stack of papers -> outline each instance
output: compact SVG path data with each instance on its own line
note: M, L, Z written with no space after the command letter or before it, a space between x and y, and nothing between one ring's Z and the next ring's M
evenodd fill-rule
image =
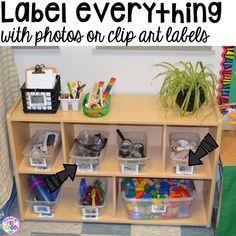
M56 79L56 73L54 73L54 71L50 69L45 69L44 72L46 73L39 73L41 74L34 73L34 70L31 70L27 71L26 78L26 88L31 89L53 89L55 85Z

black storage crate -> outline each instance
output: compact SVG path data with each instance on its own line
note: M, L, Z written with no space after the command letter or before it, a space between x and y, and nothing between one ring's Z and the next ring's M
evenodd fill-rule
M60 104L59 98L61 90L60 76L58 75L57 74L55 85L53 89L29 89L25 88L25 83L22 85L21 90L23 109L24 113L56 113Z

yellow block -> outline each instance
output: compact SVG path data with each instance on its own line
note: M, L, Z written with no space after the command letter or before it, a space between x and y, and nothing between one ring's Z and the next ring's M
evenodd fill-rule
M139 184L140 186L144 187L147 183L144 178Z
M153 199L152 202L155 206L162 206L164 204L160 201L162 200L157 199Z
M135 188L136 192L139 191L144 191L144 187L143 186L137 185Z

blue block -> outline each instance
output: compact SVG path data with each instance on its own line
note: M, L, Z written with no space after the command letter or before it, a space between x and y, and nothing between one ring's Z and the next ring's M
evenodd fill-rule
M128 191L129 190L134 189L134 186L131 184L127 184Z
M130 193L125 196L128 198L134 198L135 196L135 194L130 194Z
M143 194L142 197L144 199L149 199L153 197L149 194L147 193L145 194Z

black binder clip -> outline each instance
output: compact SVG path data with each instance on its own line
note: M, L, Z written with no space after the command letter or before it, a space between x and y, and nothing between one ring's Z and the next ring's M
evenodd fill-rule
M31 73L36 74L43 74L46 72L42 70L44 69L43 68L46 66L43 64L39 65L38 63L35 67L35 71Z

